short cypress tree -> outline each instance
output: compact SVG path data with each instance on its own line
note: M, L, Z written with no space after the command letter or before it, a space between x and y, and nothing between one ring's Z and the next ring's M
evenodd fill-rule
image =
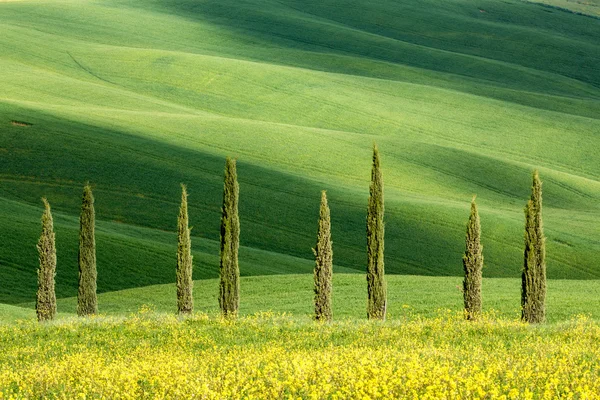
M321 321L326 321L328 322L332 320L332 297L332 248L330 218L330 212L327 200L326 191L322 191L321 199L319 223L316 246L313 250L315 257L314 279L315 305L315 319Z
M482 308L482 300L481 293L482 279L483 257L482 251L483 247L480 242L481 232L480 221L474 196L471 205L471 211L466 232L466 247L463 259L464 275L463 288L465 315L468 320L474 320L481 314Z
M96 292L97 286L96 254L95 235L95 222L94 199L89 183L84 186L80 219L79 244L79 252L78 256L79 274L78 301L77 312L79 316L84 316L98 313Z
M192 264L190 229L188 226L188 220L187 191L185 185L181 184L182 190L181 204L178 219L178 237L177 260L176 276L177 292L177 306L179 314L190 314L193 310L193 293Z
M546 274L545 255L545 237L543 232L542 213L542 185L537 169L533 174L532 194L525 209L526 222L525 229L524 267L522 273L522 289L521 293L522 321L530 323L540 323L545 321Z
M220 288L219 303L222 315L225 317L236 318L239 307L239 274L238 255L240 228L238 212L238 206L239 188L237 180L236 161L227 157L225 169L223 202L221 222L220 271Z
M384 210L383 181L380 166L379 151L375 144L373 150L373 159L371 175L370 192L368 205L367 226L367 249L368 257L367 270L368 306L367 315L369 319L380 319L384 320L386 315L387 301L386 284L384 276Z
M42 225L42 232L37 247L39 255L38 286L36 301L36 311L37 317L40 322L51 320L55 317L56 313L55 279L57 258L56 260L55 234L53 228L53 220L49 203L43 198L45 209L41 219Z

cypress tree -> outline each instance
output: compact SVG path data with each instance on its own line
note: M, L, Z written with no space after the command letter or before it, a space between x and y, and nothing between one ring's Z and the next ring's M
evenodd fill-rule
M471 211L466 232L466 248L463 258L464 276L463 287L465 315L468 320L474 320L482 312L482 300L481 293L482 279L483 257L482 251L483 247L480 242L481 232L480 222L476 202L474 196L471 205Z
M531 197L526 206L525 211L526 220L525 231L524 267L522 273L522 289L521 293L522 321L532 323L540 323L545 321L546 276L545 253L545 237L543 232L542 213L542 185L537 169L533 174L533 180Z
M79 244L79 252L78 256L79 274L78 301L77 312L79 316L84 316L98 313L97 305L96 286L97 275L96 264L95 224L94 198L89 183L84 186L80 219Z
M384 276L384 210L383 181L380 166L379 152L377 146L373 146L373 159L371 175L370 192L368 205L367 226L367 245L368 261L367 265L368 301L367 317L370 319L385 319L387 304L386 284Z
M53 220L49 203L43 198L45 209L41 219L42 225L42 232L37 245L37 249L39 254L38 287L36 301L36 311L37 317L39 322L51 320L55 317L56 313L55 279L57 258L56 260L55 234L53 228Z
M315 319L328 322L332 320L332 301L331 297L332 291L332 246L330 224L330 212L327 200L326 191L322 191L320 209L319 225L318 229L316 246L313 250L315 257L314 279L315 305Z
M181 184L182 190L181 204L178 219L178 238L177 261L176 275L177 291L177 306L179 314L190 314L193 310L193 298L192 261L190 231L188 223L187 191L185 185Z
M236 161L227 157L225 169L223 202L221 222L220 271L220 284L219 305L223 316L236 318L239 307L239 274L238 255L240 228L238 212L238 206L239 188L237 180L236 165Z

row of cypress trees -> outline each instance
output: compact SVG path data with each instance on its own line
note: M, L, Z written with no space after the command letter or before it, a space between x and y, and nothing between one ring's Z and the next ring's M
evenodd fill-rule
M522 317L523 322L540 323L545 320L546 273L545 256L545 239L542 220L542 190L538 170L533 172L533 180L531 197L525 208L526 219L524 261L522 273L521 303ZM384 208L383 183L378 148L374 144L367 218L367 286L368 295L367 318L385 320L387 304L387 294L384 276ZM463 257L464 276L463 289L465 317L469 320L477 319L482 311L482 298L481 294L483 261L483 247L481 243L481 229L479 216L474 195L471 205L471 213L467 224L465 253ZM332 281L332 248L330 234L330 214L325 191L322 191L319 225L315 252L316 262L314 274L315 286L315 319L328 321L332 319L331 303Z
M239 189L235 161L227 157L225 169L224 190L221 223L219 304L222 316L235 319L238 312L240 299L239 294L239 272L238 255L240 228L238 212ZM372 319L385 319L387 304L387 295L384 274L384 217L383 182L377 146L374 145L367 221L368 260L367 269L367 281L368 301L367 318ZM331 234L330 210L328 204L326 191L322 191L316 245L313 251L315 257L314 286L315 319L319 321L332 321L332 290L333 256ZM192 263L190 233L188 226L187 193L184 185L182 185L182 201L179 215L178 232L177 277L177 294L178 314L191 313L193 309L192 286Z
M239 186L238 186L235 160L227 158L226 162L221 227L220 287L219 302L223 316L236 317L239 306L239 276L238 255L240 227L238 213ZM97 292L97 283L94 200L89 182L84 188L80 218L78 266L79 264L79 278L77 312L80 317L98 313L96 290ZM42 218L42 233L37 246L39 255L38 284L36 303L36 313L39 321L52 320L56 314L55 278L57 265L55 238L51 209L47 199L42 198L45 208ZM190 314L193 310L193 288L191 242L188 214L186 186L182 184L182 195L178 221L178 243L176 269L177 308L179 314Z
M369 198L368 202L366 232L367 238L367 318L385 320L387 307L387 292L384 269L384 211L383 180L380 165L379 149L374 145L373 152ZM333 257L331 235L330 213L325 190L321 196L321 203L316 247L313 251L315 255L314 284L315 319L319 321L332 321L332 315L332 277Z
M96 280L97 281L95 240L95 221L94 198L89 183L84 186L80 219L78 265L79 273L78 284L78 303L77 312L79 316L97 314ZM38 286L36 301L36 313L39 321L45 321L53 319L56 314L55 280L57 260L56 256L55 235L53 227L53 220L50 206L46 198L42 198L45 208L42 218L42 233L37 246L39 255Z
M532 194L525 208L525 238L524 261L522 272L521 299L521 321L532 323L540 323L545 321L546 274L545 251L545 238L543 230L542 213L542 184L537 170L533 172ZM463 258L464 271L465 275L463 285L465 316L471 321L481 314L482 308L481 292L483 261L483 247L480 242L481 234L480 220L474 197L471 203L471 211L466 233L466 249Z
M541 181L536 170L533 176L532 195L525 208L526 220L524 263L522 275L522 320L531 323L543 322L545 318L546 275L545 268L545 243L541 213ZM219 305L223 317L236 318L239 307L239 271L238 256L240 229L238 210L239 188L237 180L236 161L226 157L220 236L220 264ZM383 182L378 148L374 144L366 228L367 240L367 318L385 320L387 307L387 293L384 269L384 207ZM94 230L95 224L94 201L90 185L85 184L81 207L78 263L79 267L78 315L83 316L97 313L96 283L97 278ZM313 250L315 258L314 279L315 319L319 321L332 321L332 285L333 257L330 214L326 193L322 190L316 246ZM481 290L483 261L480 219L474 197L471 203L471 212L467 226L465 253L463 257L464 277L463 286L465 315L468 320L476 319L482 312ZM48 201L43 198L45 209L42 218L42 234L37 246L39 254L38 287L36 306L38 321L52 320L56 313L56 300L54 286L54 277L56 273L56 254L52 215ZM182 194L178 220L178 239L176 273L177 307L179 315L193 312L193 268L186 187L182 183Z
M235 318L238 312L240 299L239 271L238 256L240 229L238 210L239 188L235 160L227 157L225 167L223 200L220 230L220 271L219 294L219 304L222 315L228 318ZM193 282L192 275L193 269L190 230L188 220L187 193L185 185L182 184L182 196L178 222L178 242L176 275L177 297L177 308L179 314L189 314L193 312Z
M228 158L226 160L223 200L220 234L220 262L219 305L223 316L228 317L236 317L238 312L240 299L238 252L240 232L240 226L238 210L239 186L237 180L236 164L235 160Z

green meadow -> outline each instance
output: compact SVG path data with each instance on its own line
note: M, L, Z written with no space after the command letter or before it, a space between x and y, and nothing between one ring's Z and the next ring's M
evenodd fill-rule
M462 277L444 277L392 275L387 277L388 293L388 319L397 323L418 319L435 318L447 312L458 315L463 311ZM249 317L265 312L284 314L288 320L306 323L311 321L314 313L313 292L313 278L311 274L282 274L275 276L241 277L241 293L240 316ZM594 323L600 319L600 288L595 280L555 280L548 281L547 315L549 324L562 323L580 316L588 316ZM98 296L99 310L101 316L129 316L149 311L157 315L176 314L176 289L174 284L163 284L103 293ZM367 301L366 280L363 274L337 273L333 279L333 317L335 321L355 322L366 318ZM488 278L483 281L483 309L489 317L504 321L518 321L520 317L520 279L510 278ZM194 307L196 314L207 314L218 319L218 279L202 279L194 282ZM14 322L24 320L35 320L34 301L15 305L0 304L0 322ZM57 303L59 320L71 320L76 316L77 297L60 298Z
M78 216L83 185L91 182L96 200L99 304L101 313L135 312L146 303L160 311L173 312L177 215L182 181L188 186L198 310L215 310L219 247L219 224L225 156L237 157L240 186L242 312L247 314L266 309L303 315L311 313L312 248L315 244L320 190L327 190L331 209L336 295L334 316L364 317L365 222L372 146L375 141L380 148L386 200L386 271L390 280L390 312L396 319L409 308L428 314L438 308L461 309L460 281L465 228L472 196L476 194L482 223L485 264L484 304L507 316L518 316L519 280L523 254L524 206L529 196L532 170L539 169L544 186L544 221L547 238L549 293L560 305L553 309L550 296L548 317L556 322L583 311L597 317L600 244L600 29L596 1L571 12L558 0L545 5L521 1L323 0L25 0L0 2L0 304L0 312L10 319L29 318L36 288L37 251L43 195L49 199L55 220L58 260L56 288L60 313L73 313L77 288ZM590 302L572 297L571 289L585 293Z

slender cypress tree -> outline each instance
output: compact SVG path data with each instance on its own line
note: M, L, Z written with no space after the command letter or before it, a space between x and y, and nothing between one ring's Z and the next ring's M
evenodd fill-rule
M332 320L332 296L332 248L330 218L330 212L327 200L326 191L322 191L321 198L319 223L316 247L313 251L315 256L314 281L315 303L315 319L328 322Z
M36 303L36 311L37 317L39 322L51 320L55 317L56 313L55 279L57 258L56 260L55 234L53 228L53 220L49 203L43 198L45 209L41 219L42 225L42 232L37 247L39 255L38 284Z
M236 161L227 157L225 169L223 201L221 223L220 270L220 288L219 303L222 315L225 317L236 318L239 307L239 274L238 255L240 228L238 212L238 206L239 188L237 180L236 165Z
M178 238L177 261L176 275L177 287L177 306L179 314L190 314L193 310L193 296L192 261L190 233L191 229L188 226L188 220L187 191L185 185L181 184L182 190L181 204L178 219Z
M368 261L367 265L368 301L367 317L370 319L380 319L384 320L386 315L387 301L386 284L384 276L384 210L383 181L380 166L379 151L375 144L373 150L373 161L371 174L370 193L368 205L367 226L367 245Z
M481 314L482 308L482 300L481 293L482 279L483 257L482 251L483 247L480 242L481 232L480 221L474 196L471 203L471 211L466 232L466 248L463 258L464 276L463 287L465 315L468 320L474 320Z
M540 323L545 321L546 274L545 255L545 237L543 232L542 213L542 184L540 180L538 171L536 169L533 174L532 194L525 209L526 222L525 229L525 237L524 266L522 274L522 289L521 293L522 321L532 323Z
M91 187L88 182L84 187L82 199L82 204L80 217L79 248L78 260L79 270L78 305L77 310L78 316L84 316L98 313L97 305L96 286L97 275L96 264L95 224L94 198L92 192Z

